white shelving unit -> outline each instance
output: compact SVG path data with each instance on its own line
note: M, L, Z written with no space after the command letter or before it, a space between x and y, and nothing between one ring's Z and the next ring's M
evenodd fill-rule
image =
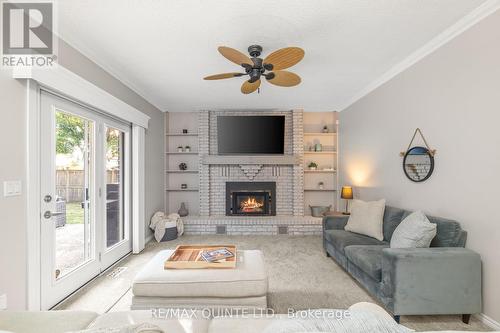
M314 113L305 112L303 116L304 124L304 193L305 215L312 215L309 206L332 206L330 210L338 210L338 156L337 152L338 148L338 112L322 112ZM314 145L319 143L323 146L322 151L318 151L310 150ZM314 162L318 165L318 169L314 170L307 169L310 162ZM323 126L327 125L328 133L323 133ZM320 182L323 182L323 188L318 187Z
M198 112L165 112L165 173L165 212L170 213L177 212L182 202L185 203L190 215L199 215L199 174L198 165L199 161L198 152ZM177 152L177 146L190 146L191 152ZM186 163L188 168L184 171L179 168L179 163ZM181 184L188 184L186 189L181 189ZM188 133L183 133L183 129L187 129Z

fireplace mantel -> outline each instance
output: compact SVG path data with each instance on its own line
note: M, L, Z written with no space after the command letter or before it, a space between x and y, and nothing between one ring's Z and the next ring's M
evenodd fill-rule
M201 163L207 165L301 165L301 155L281 155L277 156L255 155L242 155L234 156L212 155L201 155Z

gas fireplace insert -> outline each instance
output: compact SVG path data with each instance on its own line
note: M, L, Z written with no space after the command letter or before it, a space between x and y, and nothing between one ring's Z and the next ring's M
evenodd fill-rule
M231 216L272 216L276 215L276 207L275 203L276 189L276 184L273 182L226 182L226 215Z

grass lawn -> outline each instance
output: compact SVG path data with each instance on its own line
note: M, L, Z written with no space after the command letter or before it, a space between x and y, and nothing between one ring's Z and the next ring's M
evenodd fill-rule
M67 203L66 206L66 223L69 224L82 224L84 221L84 210L82 207L80 202L77 202L73 203Z

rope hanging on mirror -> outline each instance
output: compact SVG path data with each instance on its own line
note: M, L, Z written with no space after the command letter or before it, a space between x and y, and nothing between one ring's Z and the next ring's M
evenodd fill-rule
M402 152L400 152L400 156L405 156L406 152L409 151L417 133L420 134L420 135L424 142L427 148L430 155L433 156L436 154L436 150L435 149L431 149L424 136L422 132L419 128L416 128L416 129L410 142L406 151Z

